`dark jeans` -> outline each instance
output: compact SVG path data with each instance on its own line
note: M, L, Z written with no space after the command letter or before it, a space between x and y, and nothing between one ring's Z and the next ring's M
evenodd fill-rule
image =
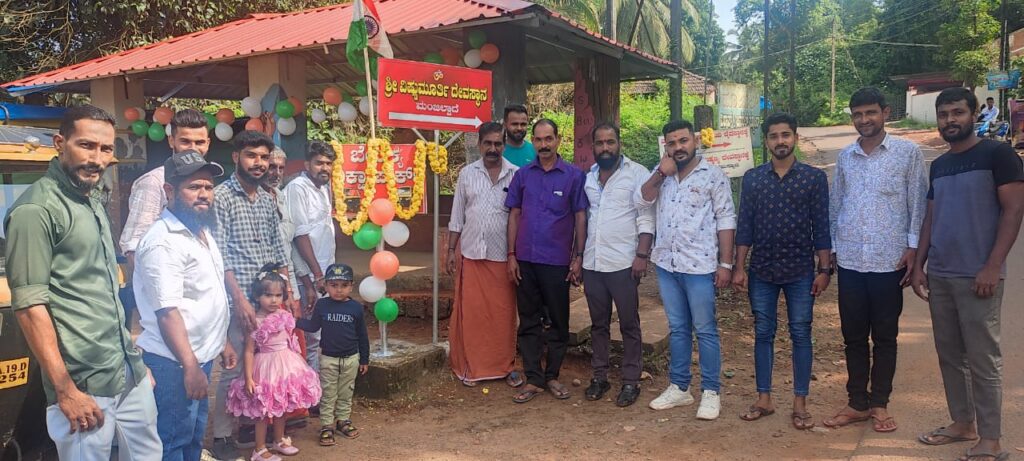
M519 316L518 345L528 383L540 387L546 387L546 382L558 378L561 365L568 346L569 334L569 283L566 279L568 274L569 266L560 266L537 264L519 260L518 262L522 279L517 287L517 307ZM544 318L551 323L546 329L543 323ZM541 365L542 357L546 357L546 368Z
M157 386L153 389L156 402L157 416L157 431L163 445L163 461L200 461L203 439L206 428L208 415L208 399L192 400L187 397L184 382L184 370L178 362L146 351L143 355L143 361L152 373ZM209 380L213 361L200 365Z
M620 331L623 339L624 353L622 365L622 384L639 384L642 367L642 340L638 307L638 282L633 279L631 267L615 272L583 271L585 293L592 322L591 335L593 353L592 362L594 377L600 380L607 380L609 365L610 328L613 300L618 313Z
M808 396L813 357L812 327L814 298L811 294L814 275L810 274L794 282L783 284L776 284L762 280L752 273L749 276L749 297L755 322L755 370L757 393L768 393L772 392L772 376L774 360L774 343L777 327L779 291L784 293L788 315L790 339L792 343L793 389L795 396Z
M903 289L899 284L907 270L882 273L867 273L850 270L839 267L838 275L839 310L848 372L847 390L849 398L848 405L855 410L862 411L878 407L885 408L889 402L896 366L899 320L903 307ZM869 350L869 336L873 347ZM870 379L870 393L867 387Z

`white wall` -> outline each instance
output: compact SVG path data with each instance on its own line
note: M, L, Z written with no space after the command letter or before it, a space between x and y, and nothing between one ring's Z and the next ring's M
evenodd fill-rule
M907 100L907 116L919 121L931 123L936 123L935 108L935 102L940 91L916 94L912 91L908 91L906 96ZM979 102L979 108L984 105L986 97L991 97L998 98L998 91L989 91L986 86L979 86L974 90Z

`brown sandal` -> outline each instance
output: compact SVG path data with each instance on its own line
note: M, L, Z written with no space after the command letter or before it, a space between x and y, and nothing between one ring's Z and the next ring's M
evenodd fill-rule
M562 384L556 380L548 381L548 389L550 392L556 399L563 400L570 398L571 394L566 386Z
M885 418L881 418L876 415L871 415L871 419L873 419L873 431L880 433L887 433L896 431L898 429L898 425L895 423L895 419L891 416ZM892 422L892 427L884 427L888 422Z
M775 409L769 409L761 407L755 405L751 405L746 413L740 415L740 418L745 421L755 421L764 417L769 416L775 413Z
M845 408L832 417L823 421L823 425L830 428L840 428L852 424L869 420L872 417L869 413L862 416L852 415L843 411L847 410Z
M803 412L793 412L791 415L791 421L794 428L798 430L807 430L813 428L815 424L810 413L805 411Z
M534 399L538 395L542 394L545 390L535 386L531 388L528 387L513 396L513 401L516 403L526 403Z
M354 427L354 426L350 420L345 420L337 422L337 430L345 437L349 439L353 439L358 438L360 434L358 429Z

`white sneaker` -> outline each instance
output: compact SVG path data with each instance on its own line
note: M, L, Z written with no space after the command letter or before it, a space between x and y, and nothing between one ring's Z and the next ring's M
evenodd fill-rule
M702 420L713 420L718 418L720 413L720 396L717 392L709 390L704 390L702 394L700 405L696 414L696 418Z
M664 410L679 406L684 406L693 404L695 400L688 390L684 391L675 384L671 384L657 398L650 402L649 407L655 410Z

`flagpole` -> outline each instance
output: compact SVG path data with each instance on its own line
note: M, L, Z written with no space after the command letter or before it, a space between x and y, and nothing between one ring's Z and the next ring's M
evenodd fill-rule
M367 95L369 103L369 114L371 125L370 124L371 134L371 138L376 138L375 129L375 125L376 121L374 103L372 93L373 93L372 82L370 72L370 65L368 49L370 47L363 47L364 65L366 80Z

